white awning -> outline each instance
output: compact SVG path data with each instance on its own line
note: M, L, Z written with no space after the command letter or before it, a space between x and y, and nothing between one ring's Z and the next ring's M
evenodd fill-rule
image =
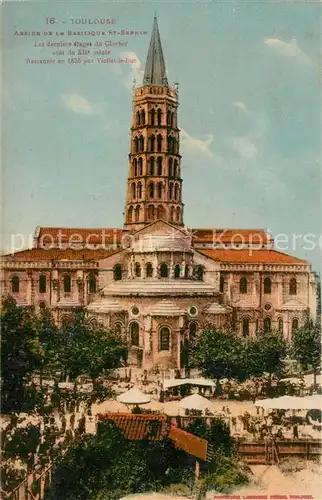
M179 406L184 409L188 409L205 410L206 408L210 409L212 405L211 401L197 394L192 395L184 398L179 402Z
M134 404L136 405L149 403L151 399L150 398L150 397L143 393L138 389L134 387L135 388L133 388L118 396L117 399L120 402L126 404Z
M165 390L172 387L176 387L184 385L204 386L205 387L214 387L215 383L211 380L210 380L203 378L196 378L194 379L190 378L187 378L183 379L165 379L163 383L163 387Z
M255 401L255 405L266 409L283 409L287 410L316 409L321 409L322 405L322 399L320 395L312 395L314 396L301 397L283 396L279 398L275 398L259 400Z

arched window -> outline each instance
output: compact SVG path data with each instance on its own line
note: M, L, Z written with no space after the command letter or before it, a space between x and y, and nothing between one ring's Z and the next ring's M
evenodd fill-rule
M173 197L173 183L171 182L169 186L169 199L172 199Z
M180 265L178 264L176 264L174 270L174 277L176 278L180 278Z
M152 200L154 197L154 183L150 183L149 186L149 196Z
M264 281L264 294L271 294L271 279L269 278L265 278Z
M153 276L153 267L151 263L147 263L146 266L146 277L148 278L152 278Z
M176 210L176 219L179 224L181 220L181 212L180 207L177 207Z
M171 115L170 111L167 111L167 125L170 125L171 123Z
M149 172L150 175L154 176L154 157L150 157L149 164L150 165Z
M177 160L174 160L174 170L173 174L175 178L176 177L178 176L178 164Z
M161 126L162 120L162 112L160 108L157 111L157 122L158 126Z
M97 289L97 283L96 276L92 274L91 274L89 278L89 293L96 293Z
M45 275L41 275L39 278L39 293L46 293L46 277Z
M122 269L121 265L117 264L114 268L113 270L114 278L115 281L122 280Z
M153 134L150 138L150 151L153 152L155 151L155 137Z
M161 205L160 204L157 208L157 217L158 219L162 219L165 218L165 210L163 206Z
M141 119L140 114L140 113L141 112L137 111L136 116L136 125L139 126L140 126L140 117Z
M64 293L71 293L71 279L70 275L64 275L63 279L63 283Z
M297 293L297 281L295 277L294 277L290 279L289 286L289 294L292 295L296 295Z
M174 222L174 218L175 208L172 206L170 209L170 222Z
M172 128L174 125L174 112L171 112L170 119L170 124Z
M160 152L162 151L162 136L159 134L157 137L157 151Z
M204 267L201 265L199 265L196 270L196 276L198 280L203 280L204 274Z
M136 277L141 277L141 267L139 262L136 262L135 265L135 273Z
M224 276L220 276L220 292L223 293L224 293L224 287L225 281Z
M250 323L248 318L243 318L242 325L242 331L243 337L248 337L249 335L249 330L250 332L249 325L250 327L249 323Z
M133 198L137 197L136 196L136 187L135 183L132 183L131 187L132 197Z
M138 175L141 176L142 176L143 166L143 162L141 156L138 161Z
M157 171L159 176L163 175L162 174L162 157L158 157L157 160Z
M133 175L136 176L137 176L138 172L137 167L137 161L136 157L133 161Z
M175 200L178 200L178 192L179 194L178 186L179 185L175 184L174 195Z
M168 267L166 263L162 263L160 267L160 274L161 278L168 278Z
M187 279L189 278L190 269L188 265L186 263L185 268L184 276L186 280Z
M19 293L20 287L20 280L18 276L16 275L12 277L11 282L11 289L12 293Z
M160 338L159 345L159 350L162 351L169 351L170 347L170 329L167 327L162 327L161 329L160 327L159 338Z
M284 326L283 319L281 318L279 318L278 323L278 330L279 332L283 332L284 330Z
M114 330L117 334L121 335L123 333L124 327L123 323L118 321L116 322L115 322L113 326L114 326Z
M168 165L169 177L172 177L173 175L173 159L171 158L169 158Z
M193 321L194 322L190 322L189 327L189 337L190 339L194 339L196 337L197 329L197 323Z
M155 125L155 109L152 109L151 112L151 125Z
M132 222L133 220L133 207L131 207L133 206L129 207L128 212L128 222Z
M138 137L135 137L134 140L134 150L137 154L139 150L139 142Z
M143 152L144 150L144 140L143 136L140 136L139 139L139 148L140 152Z
M298 331L299 325L299 320L296 318L295 317L292 321L292 333L296 331L297 329Z
M149 205L147 211L147 216L149 221L150 221L154 220L155 214L155 210L153 205Z
M134 346L139 346L139 324L136 322L132 322L130 326L131 345Z
M138 198L142 198L142 184L140 181L137 186L137 196Z
M140 207L138 204L135 209L135 221L138 222L140 221Z
M159 182L157 185L157 194L159 199L163 198L162 197L162 182Z
M239 289L240 287L240 293L243 294L247 294L247 279L246 277L242 277L240 280L240 284Z
M266 317L264 320L264 330L266 331L270 331L271 329L271 319L270 317Z
M143 109L141 112L141 125L144 125L145 123L145 112Z
M173 138L170 136L168 136L168 147L167 149L169 153L173 153Z

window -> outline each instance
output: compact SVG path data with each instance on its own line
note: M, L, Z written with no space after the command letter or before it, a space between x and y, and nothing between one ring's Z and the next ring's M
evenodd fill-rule
M175 200L178 200L178 195L179 191L178 186L179 185L175 184L174 196Z
M131 187L132 197L133 198L137 197L136 196L136 187L135 183L132 183Z
M296 318L295 317L292 321L292 333L296 331L297 329L298 331L299 325L299 320Z
M169 198L172 199L173 197L173 183L170 183L169 188Z
M139 148L140 152L143 152L144 150L144 140L143 136L140 136L139 139Z
M169 110L167 113L167 125L170 125L171 123L171 113Z
M12 293L19 293L20 287L20 280L18 276L13 276L11 280L11 289Z
M157 120L158 126L161 126L162 120L162 113L161 109L158 109L157 112Z
M196 337L197 327L197 323L193 321L189 325L189 337L190 339L194 339Z
M284 331L284 327L283 320L281 317L278 321L278 330L279 332L283 332Z
M136 125L139 126L140 126L140 117L141 119L140 113L141 112L137 111L136 116Z
M158 157L157 159L157 163L158 175L161 176L162 174L162 157Z
M172 137L170 136L168 136L168 151L169 153L173 153L173 141L174 141Z
M150 183L149 186L149 196L152 200L154 197L154 183Z
M151 157L149 162L150 166L149 173L150 175L154 176L154 157Z
M201 265L199 265L196 269L196 276L198 280L203 280L204 272L204 267Z
M169 158L168 165L169 177L172 177L173 175L173 159L171 158Z
M139 176L142 176L142 172L143 168L142 170L143 162L141 156L138 161L138 170L139 170L138 172Z
M145 112L143 109L141 112L141 125L144 125L145 123Z
M136 176L137 176L138 172L137 167L137 161L136 157L133 161L133 175Z
M189 272L190 270L188 265L185 265L185 272L184 274L186 279L189 278Z
M113 272L115 281L122 280L122 268L119 264L115 266Z
M151 125L155 125L155 109L152 109L151 112Z
M249 319L247 318L243 318L242 325L242 333L245 338L249 336Z
M223 293L224 293L224 289L225 281L224 276L220 276L220 292Z
M153 134L150 138L150 151L153 152L155 151L155 138Z
M289 294L292 295L296 295L297 293L297 284L296 277L295 279L294 277L290 279L289 288Z
M243 277L240 280L240 293L243 294L247 294L247 278Z
M178 263L176 266L175 264L174 273L174 277L176 278L180 278L180 270L181 272L180 266Z
M118 321L114 323L114 330L117 334L121 335L123 332L123 327L124 329L123 323L122 323Z
M269 278L265 278L264 281L264 294L271 294L271 279Z
M162 197L162 182L159 182L157 185L157 190L158 198L161 199Z
M139 314L139 308L137 306L133 306L131 309L132 314L136 316Z
M160 152L162 151L162 136L159 134L157 137L157 151Z
M162 263L160 267L160 272L161 278L168 278L168 267L166 263Z
M177 160L174 160L174 170L173 174L175 178L176 177L178 176L178 164Z
M180 207L177 207L176 212L176 218L177 222L180 222L181 220L181 212Z
M71 279L70 275L65 275L63 279L63 283L64 293L71 293Z
M148 208L147 212L148 220L150 221L154 220L155 214L155 209L153 205L149 205Z
M97 283L96 276L94 275L90 275L89 280L89 293L96 293L97 289Z
M170 209L170 222L174 222L174 216L175 208L172 206Z
M46 293L46 277L45 275L41 275L39 278L39 293Z
M140 181L137 186L137 196L138 198L142 198L142 184Z
M264 330L266 331L270 331L271 329L271 319L270 317L266 317L264 320Z
M157 208L157 218L159 219L163 219L165 216L165 210L163 206L161 205L160 204Z
M191 306L189 310L190 317L191 316L197 316L198 312L198 310L195 306Z
M46 303L42 301L43 302L39 302L39 306L38 304L40 310L42 310L46 309Z
M137 154L139 150L139 144L138 137L135 137L134 140L134 150Z
M153 267L151 263L147 263L146 266L146 277L148 278L152 278L153 276Z
M131 207L133 206L129 207L128 212L128 222L132 222L133 220L133 207Z
M160 330L159 336L160 336L159 350L162 351L169 351L170 347L170 329L167 327L162 327Z
M140 277L141 275L141 267L139 263L137 261L135 264L135 273L136 277Z
M135 209L135 221L138 222L140 221L140 207L138 204Z
M136 322L132 322L130 326L130 330L131 344L133 346L139 346L139 324Z

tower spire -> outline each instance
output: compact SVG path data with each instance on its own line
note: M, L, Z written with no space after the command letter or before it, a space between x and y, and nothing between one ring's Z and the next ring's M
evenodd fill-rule
M153 28L152 30L149 48L145 66L144 76L143 81L143 85L153 84L155 85L168 86L166 71L162 48L158 25L156 16L154 16Z

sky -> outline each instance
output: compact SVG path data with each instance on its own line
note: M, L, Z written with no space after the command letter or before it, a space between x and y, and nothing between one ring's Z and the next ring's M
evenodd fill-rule
M3 114L3 201L2 250L30 246L36 226L80 227L122 227L127 173L132 106L133 78L140 86L153 22L153 15L157 15L169 83L179 82L183 195L185 206L184 222L189 227L228 228L264 228L275 236L286 235L279 248L301 258L307 258L318 271L321 259L321 1L226 0L222 1L90 2L9 2L3 4L2 98ZM82 55L80 64L68 63L68 47L64 53L65 64L27 64L26 59L49 59L57 48L35 46L35 41L94 42L106 40L127 41L127 46L113 49L112 57L134 58L136 63L114 64L85 63ZM140 30L148 34L123 36L67 35L67 30ZM75 26L75 20L111 19L115 19L115 26L82 24ZM42 36L18 35L17 31L40 31ZM56 18L55 26L45 21L52 17ZM48 30L53 30L53 35L43 35Z

